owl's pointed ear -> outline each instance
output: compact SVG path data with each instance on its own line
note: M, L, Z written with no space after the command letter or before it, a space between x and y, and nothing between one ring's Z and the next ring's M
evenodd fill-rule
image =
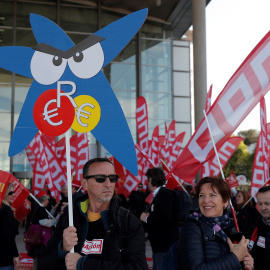
M35 51L31 48L27 47L13 46L7 46L5 47L0 47L0 67L7 70L18 74L26 77L33 78L33 77L30 70L30 63L33 55Z
M64 31L64 30L52 21L42 16L32 13L30 15L30 21L33 32L35 37L38 44L43 43L47 44L54 47L62 50L65 51L69 49L74 46L74 43Z

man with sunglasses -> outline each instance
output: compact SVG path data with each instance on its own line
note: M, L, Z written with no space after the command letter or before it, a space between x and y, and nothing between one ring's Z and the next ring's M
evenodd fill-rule
M85 269L113 269L111 270L128 269L148 270L145 255L145 243L144 232L141 223L135 216L119 206L119 198L116 194L115 189L115 184L119 177L115 172L114 166L109 159L103 158L94 158L86 163L83 169L83 178L81 181L82 186L88 193L77 199L74 203L73 211L74 219L74 226L69 227L68 222L68 215L64 213L59 220L55 233L49 242L46 251L39 264L38 269L55 269L59 270L64 269L76 269L80 270ZM70 250L74 247L75 252L71 254Z

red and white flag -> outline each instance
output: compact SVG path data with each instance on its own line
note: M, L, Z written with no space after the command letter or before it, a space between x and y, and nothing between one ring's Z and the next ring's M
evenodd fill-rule
M261 128L261 132L259 136L255 152L252 175L251 188L250 193L254 198L259 188L263 186L266 181L268 181L269 177L269 158L268 154L267 135L266 113L265 101L262 97L260 104L260 108Z
M232 170L230 176L226 178L226 180L230 186L230 188L236 187L239 186L238 180L237 179L233 171Z
M156 126L154 129L152 137L152 139L148 154L150 158L157 167L159 163L159 126Z
M166 131L165 138L165 145L163 146L161 151L162 155L161 159L165 161L167 164L169 161L169 159L171 148L174 142L176 137L175 128L175 120L173 120L169 126L168 130L165 122L165 133Z
M2 202L2 201L4 198L8 185L8 184L10 180L12 175L9 173L5 172L1 170L0 171L0 207Z
M148 148L149 150L148 143L148 134L149 130L148 121L148 113L146 101L144 97L141 96L137 98L136 118L137 130L139 144L142 150L148 153Z
M218 150L218 155L221 167L223 169L243 139L242 137L238 136L233 136L235 137L230 137ZM212 159L204 163L201 170L201 178L208 176L218 176L220 173L220 168L216 155L212 158Z
M211 85L209 91L207 92L207 96L205 108L205 112L208 113L211 107L212 90L212 86L214 85Z
M171 169L175 163L180 153L181 148L185 134L185 132L181 133L175 138L175 140L172 145L170 149L171 150L170 153L168 160L169 160L167 166Z
M75 173L75 179L79 180L82 179L83 175L83 168L85 164L89 159L89 150L87 133L80 133L76 132L76 133L70 140L70 144L71 148L75 151L71 151L71 160L75 160L75 164L73 164L73 169Z
M270 49L269 51L270 31L259 43L248 56L231 78L212 106L207 116L217 149L230 137L233 132L260 100L268 91L270 87ZM214 151L207 124L205 117L199 125L191 138L174 165L172 172L181 178L190 183L201 167L203 163L214 155Z

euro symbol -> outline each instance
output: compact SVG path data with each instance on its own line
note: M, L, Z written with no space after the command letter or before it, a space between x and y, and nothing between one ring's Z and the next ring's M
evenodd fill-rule
M52 118L56 116L58 116L58 111L57 113L58 108L52 109L48 111L48 107L51 103L55 102L56 104L57 100L55 99L53 99L46 103L46 104L44 108L44 114L43 112L44 117L44 121L45 119L50 125L54 126L58 126L62 124L64 122L61 120L58 122L54 122L50 120ZM54 113L55 111L56 113Z
M81 122L81 117L86 118L84 119L89 119L89 117L91 115L91 112L86 111L83 109L87 106L91 107L93 109L96 107L93 104L89 103L85 103L83 104L79 107L75 113L77 116L77 120L80 125L84 127L88 127L86 126L88 125ZM85 114L88 114L86 115L83 115ZM87 115L89 115L89 116L87 116ZM85 113L83 114L82 113L83 113Z

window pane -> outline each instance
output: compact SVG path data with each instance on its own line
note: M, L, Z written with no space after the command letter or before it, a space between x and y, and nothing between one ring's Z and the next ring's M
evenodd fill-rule
M171 92L171 68L164 67L148 66L142 66L142 87L143 91L152 91L167 92Z
M5 27L9 26L13 26L14 18L14 11L13 2L1 1L0 4L0 28L1 30L1 26L5 26Z
M0 166L1 170L6 171L10 171L9 165L10 167L10 157L9 159L8 153L9 143L0 142Z
M116 96L124 112L125 116L125 117L129 117L133 118L135 117L136 105L136 92L134 91L115 91Z
M104 73L111 86L114 90L120 90L118 89L125 90L136 90L136 66L134 65L123 64L111 63L104 68Z
M0 83L0 112L11 112L11 84L4 84ZM0 75L0 80L2 77L0 73Z
M165 39L170 37L172 31L163 29L163 27L159 24L151 24L146 22L142 25L141 30L142 37L154 38Z
M15 113L20 113L21 110L23 105L30 86L24 86L16 85L15 90L15 100L14 109Z
M142 45L142 64L151 65L167 66L171 66L171 42L167 40L168 41L152 40L144 40L144 39L141 41Z
M32 13L40 15L45 17L54 22L56 22L56 5L47 5L43 3L41 4L28 3L24 3L18 2L17 5L17 14L18 12L17 21L17 26L20 27L24 27L31 28L30 22L29 17L30 19L30 13Z
M170 94L160 93L150 93L144 92L143 95L145 98L147 102L148 108L148 113L149 119L163 119L163 123L164 121L165 120L171 120L172 118L172 97Z
M14 156L13 161L13 171L32 171L32 169L30 163L29 164L27 156L24 149L22 152Z
M61 28L65 31L80 32L93 33L97 31L97 11L95 10L83 8L75 7L71 7L61 6L61 11L60 24Z
M0 113L0 121L1 125L0 134L0 140L1 142L5 141L9 142L10 140L10 133L11 117L11 113Z

